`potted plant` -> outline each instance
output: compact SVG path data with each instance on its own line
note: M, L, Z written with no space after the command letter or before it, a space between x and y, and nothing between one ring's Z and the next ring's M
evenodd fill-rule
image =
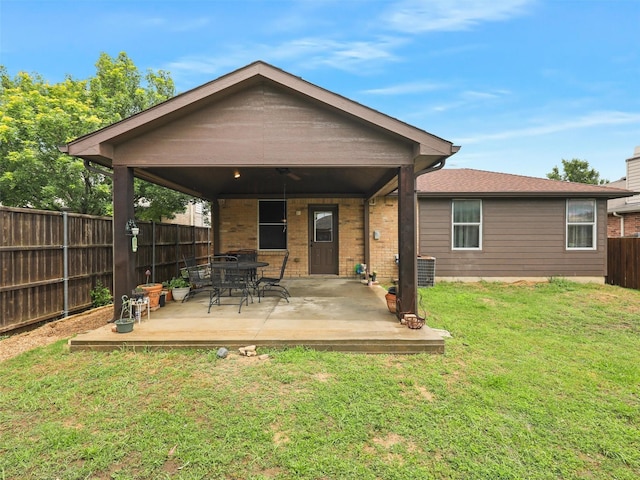
M189 294L190 288L190 283L185 279L181 277L173 277L169 283L169 287L172 291L173 299L176 301L182 301Z
M133 326L136 320L132 318L123 318L115 321L115 327L117 333L128 333L133 331Z
M162 282L163 289L162 287L162 293L165 297L165 301L168 302L173 300L172 293L172 288L170 285L170 281L166 281Z
M146 270L145 274L147 278L147 283L138 286L137 288L140 288L147 292L149 299L149 305L151 309L155 309L159 307L159 300L160 294L162 290L162 283L149 283L149 277L151 274L150 270Z
M388 308L391 313L396 313L397 307L396 287L394 286L393 286L388 289L388 292L385 296Z

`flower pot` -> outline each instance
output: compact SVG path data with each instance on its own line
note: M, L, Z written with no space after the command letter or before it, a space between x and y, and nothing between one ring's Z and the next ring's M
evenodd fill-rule
M174 288L172 289L173 295L173 299L176 301L182 301L189 294L190 288L191 287L182 287L178 288Z
M162 283L157 283L155 284L148 284L138 285L138 289L139 287L148 293L149 301L149 305L151 309L158 308L159 306L159 300L160 294L162 290Z
M172 289L163 290L164 293L165 291L165 301L168 302L172 301L173 300Z
M396 313L396 295L392 293L388 293L384 296L387 302L387 306L390 312L392 313Z
M128 333L133 331L134 321L135 320L131 319L126 318L124 319L115 320L116 330L119 333Z

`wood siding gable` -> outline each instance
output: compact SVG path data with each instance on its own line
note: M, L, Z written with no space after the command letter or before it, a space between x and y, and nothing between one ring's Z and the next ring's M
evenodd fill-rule
M186 117L182 117L154 130L127 141L116 148L114 165L126 165L135 167L180 166L263 166L267 164L338 167L361 166L373 167L378 166L387 167L413 163L413 146L410 142L380 131L329 109L318 103L311 103L281 87L268 83L260 83L207 105Z

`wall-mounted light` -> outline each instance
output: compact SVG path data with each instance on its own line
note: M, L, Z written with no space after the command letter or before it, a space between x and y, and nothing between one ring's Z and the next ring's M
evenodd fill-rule
M132 251L137 253L138 245L137 237L140 233L140 230L133 219L129 219L125 227L125 234L132 237Z
M234 179L236 179L240 178L240 173L238 169L235 169L234 172Z

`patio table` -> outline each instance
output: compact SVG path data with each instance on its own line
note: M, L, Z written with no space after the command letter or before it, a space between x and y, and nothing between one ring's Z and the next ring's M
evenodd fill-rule
M241 293L239 308L239 314L243 303L248 304L248 299L251 294L248 289L256 289L255 279L255 273L257 269L268 266L268 262L250 261L245 260L239 261L233 257L219 257L214 261L210 262L212 286L210 294L209 312L213 304L221 305L221 297L223 291L228 290L231 297L233 290L239 290Z
M242 270L254 270L265 267L269 266L269 262L253 261L241 261L233 262L215 261L210 263L211 269L220 269L229 268L230 263L235 268Z

